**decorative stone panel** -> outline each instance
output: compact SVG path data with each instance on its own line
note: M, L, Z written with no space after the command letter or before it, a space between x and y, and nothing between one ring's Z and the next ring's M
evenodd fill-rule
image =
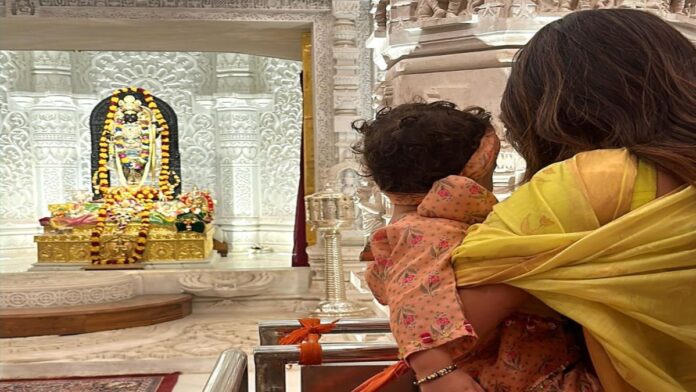
M233 245L233 250L244 250L262 240L259 236L259 220L275 219L282 231L292 233L299 176L299 152L302 116L301 65L293 61L234 54L143 52L6 52L0 52L0 113L3 119L0 134L0 184L3 190L0 206L0 247L31 246L31 230L25 231L26 241L8 240L9 236L17 236L17 226L38 228L38 218L47 215L47 204L64 202L74 197L76 192L90 190L90 144L88 118L93 106L115 88L133 85L146 88L175 108L179 121L183 190L190 190L193 186L211 190L218 203L217 223ZM279 246L290 249L292 238L284 235ZM23 74L29 77L30 83L22 81ZM17 89L23 85L31 89Z

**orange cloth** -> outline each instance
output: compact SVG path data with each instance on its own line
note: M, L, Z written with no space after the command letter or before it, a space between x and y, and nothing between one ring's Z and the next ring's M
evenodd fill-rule
M321 335L334 329L338 319L328 324L321 324L321 320L314 318L306 318L298 320L302 326L279 339L279 345L285 345L296 344L302 342L311 334Z
M405 374L410 370L408 366L404 361L400 361L386 368L381 372L370 378L351 391L352 392L372 392L377 391L390 382Z
M299 362L303 365L314 365L322 363L322 350L319 341L321 334L328 332L334 329L338 319L328 324L321 324L320 319L311 318L299 319L301 327L282 337L279 341L279 345L290 345L300 343L300 355Z

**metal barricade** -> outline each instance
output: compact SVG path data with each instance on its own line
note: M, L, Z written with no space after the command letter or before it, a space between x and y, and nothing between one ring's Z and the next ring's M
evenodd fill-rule
M336 324L335 328L325 334L355 334L362 333L366 334L373 333L389 333L390 331L388 319L378 318L371 319L351 319L339 320ZM260 342L262 346L278 344L278 340L284 335L300 327L299 321L295 320L275 320L271 321L261 321L258 326ZM329 323L334 320L322 319L321 323Z
M339 392L348 392L368 378L397 360L398 354L398 348L395 344L373 343L324 343L322 347L322 365L302 366L301 373L302 380L300 389L304 392L324 391ZM253 352L255 368L256 391L263 392L286 392L286 365L297 364L299 360L299 347L295 345L282 346L269 345L256 347ZM418 391L412 386L413 377L405 375L384 391Z
M218 359L202 392L248 392L248 387L247 356L242 350L237 349L229 349L222 352Z

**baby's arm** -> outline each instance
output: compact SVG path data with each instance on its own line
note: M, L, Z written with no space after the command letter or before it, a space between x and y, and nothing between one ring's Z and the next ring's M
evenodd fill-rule
M481 341L486 341L486 337L497 328L499 324L529 298L529 293L512 286L500 284L477 287L459 289L458 293L462 303L463 312L467 317ZM422 377L452 364L454 359L445 347L437 347L432 349L416 352L409 357L409 362L418 377ZM422 392L451 390L464 391L478 391L477 387L469 375L461 371L455 371L454 373L428 383L423 384L421 388Z
M468 316L469 320L479 337L485 339L489 333L496 329L498 325L528 299L531 296L525 291L515 287L503 284L495 284L469 288L459 288L458 292L461 300L464 313Z

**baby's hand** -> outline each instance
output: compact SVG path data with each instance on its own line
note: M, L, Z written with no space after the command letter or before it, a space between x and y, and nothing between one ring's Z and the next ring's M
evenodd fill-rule
M435 380L425 383L420 386L420 391L425 392L486 392L471 376L459 368L453 372Z

